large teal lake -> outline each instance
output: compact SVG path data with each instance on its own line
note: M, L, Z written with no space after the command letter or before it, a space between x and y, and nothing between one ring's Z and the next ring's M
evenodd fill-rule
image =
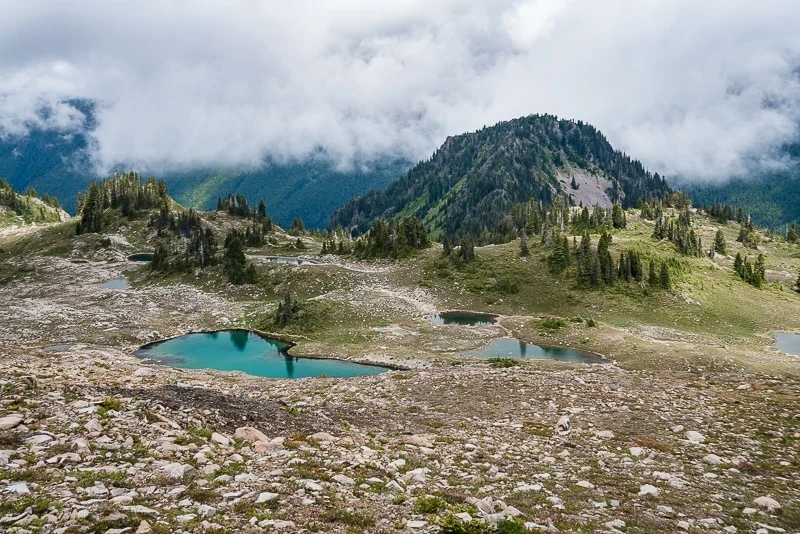
M379 374L388 370L382 367L354 363L330 359L314 359L291 357L286 351L291 345L275 340L268 339L246 330L226 330L214 332L193 333L143 347L135 352L136 356L160 364L179 368L198 369L211 369L225 371L239 371L256 376L275 378L336 377L349 377Z
M466 352L465 355L483 358L495 358L544 359L578 363L603 363L607 361L596 355L564 348L544 347L527 343L511 338L499 338L494 340L486 346L478 350Z

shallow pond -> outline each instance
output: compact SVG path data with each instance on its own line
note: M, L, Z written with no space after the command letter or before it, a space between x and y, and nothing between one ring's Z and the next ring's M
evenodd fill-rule
M129 289L129 285L125 277L121 276L116 278L111 279L103 283L98 284L99 287L107 289L113 289L118 290L125 289Z
M473 326L487 326L496 324L497 316L492 314L460 311L448 311L426 317L429 322L434 325L449 325L451 324Z
M319 265L319 263L314 261L293 257L266 257L265 260L270 263L275 263L297 265Z
M63 343L65 344L55 344L41 347L41 350L52 352L56 352L65 351L72 349L76 344Z
M777 349L785 353L800 356L800 334L790 333L777 333L775 336L775 345Z
M154 258L154 253L136 253L128 256L127 260L138 262L152 262Z
M596 355L564 348L544 347L519 341L511 338L500 338L494 340L481 349L464 353L465 355L483 358L510 358L533 359L538 358L577 363L603 363L607 361Z
M145 346L138 350L135 355L141 358L151 360L155 363L181 368L198 369L212 369L226 371L241 371L251 375L274 378L298 378L323 376L334 377L349 377L379 374L388 370L382 367L354 363L330 359L316 359L292 357L285 352L291 345L279 341L263 337L245 330L224 330L215 332L193 333Z

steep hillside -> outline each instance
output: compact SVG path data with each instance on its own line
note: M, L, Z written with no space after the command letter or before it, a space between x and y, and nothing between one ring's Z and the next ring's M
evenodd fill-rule
M13 226L23 224L60 222L69 219L69 214L62 210L55 199L48 196L40 198L32 191L27 195L18 194L6 180L0 178L0 228L7 226Z
M229 191L236 191L254 200L264 198L271 217L281 225L288 226L294 217L303 218L309 228L323 228L336 208L356 195L375 189L381 189L403 175L412 164L407 160L391 158L365 163L357 162L352 170L339 170L333 162L321 157L298 162L280 163L266 161L258 169L208 168L164 173L136 166L142 175L157 174L168 181L174 197L186 207L201 209L213 209L218 196L224 197ZM84 131L69 134L32 128L29 135L0 138L0 176L5 177L19 192L31 188L58 198L67 210L75 213L77 193L86 189L91 180L99 178L92 167L88 151L91 133L96 124L93 101L71 100L71 104L80 110L86 118ZM123 166L116 171L128 171Z
M663 179L646 171L641 163L614 149L597 129L585 123L559 119L551 115L532 115L447 139L431 158L413 167L406 176L383 191L374 191L353 200L335 212L330 224L364 231L375 218L413 215L422 220L432 232L453 235L464 233L479 235L494 226L509 212L515 203L536 200L548 203L563 192L573 203L598 204L608 207L616 200L628 206L640 199L662 198L670 189Z

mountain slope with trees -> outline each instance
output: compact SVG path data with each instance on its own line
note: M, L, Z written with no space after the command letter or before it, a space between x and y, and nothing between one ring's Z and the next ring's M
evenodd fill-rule
M385 191L374 191L354 199L336 211L330 223L364 232L375 218L417 217L435 234L454 236L468 234L476 237L489 233L520 202L536 201L549 205L557 196L564 195L574 204L580 203L586 190L594 190L590 203L609 207L616 201L628 207L640 199L653 200L662 198L671 191L665 180L657 174L650 174L641 163L614 149L597 129L580 121L563 120L551 115L532 115L450 138L428 159L414 166L405 177L389 186Z

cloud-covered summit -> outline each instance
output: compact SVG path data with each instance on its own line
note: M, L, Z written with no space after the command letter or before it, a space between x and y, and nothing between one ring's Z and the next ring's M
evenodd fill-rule
M0 21L0 137L23 135L32 126L68 132L84 127L82 113L62 101L76 97L96 99L99 104L92 151L100 170L122 163L162 170L214 166L258 166L266 155L277 161L303 158L324 151L343 166L387 154L416 160L427 156L448 136L530 113L552 113L589 122L604 131L612 142L658 172L717 180L759 166L781 165L774 152L784 143L797 140L800 121L800 11L795 0L704 2L670 0L594 2L590 0L469 0L315 1L170 2L143 0L129 5L100 1L10 0Z

